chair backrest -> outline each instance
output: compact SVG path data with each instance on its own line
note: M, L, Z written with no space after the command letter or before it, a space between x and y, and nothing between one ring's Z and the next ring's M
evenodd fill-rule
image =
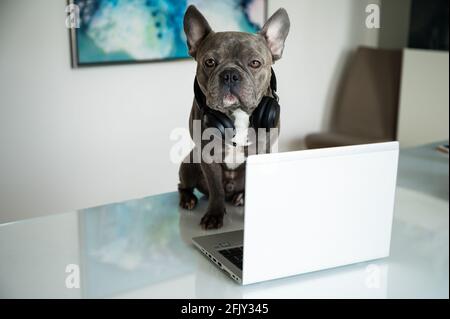
M402 50L391 50L363 47L359 47L352 58L348 69L344 76L337 96L334 114L331 121L331 130L338 133L375 139L392 140L396 139L396 128L398 111L402 56Z

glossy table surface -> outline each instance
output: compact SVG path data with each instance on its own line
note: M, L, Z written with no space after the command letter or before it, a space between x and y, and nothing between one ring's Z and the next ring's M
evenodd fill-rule
M206 199L201 199L195 211L188 212L178 208L178 195L174 192L55 215L0 225L0 298L290 298L449 298L449 251L448 156L434 151L435 144L401 151L390 257L383 259L240 287L191 246L191 237L218 231L202 231L198 224L207 204ZM242 229L244 214L243 208L228 207L222 231Z

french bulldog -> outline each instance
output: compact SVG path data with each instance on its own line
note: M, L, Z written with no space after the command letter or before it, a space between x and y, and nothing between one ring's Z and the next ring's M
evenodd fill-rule
M199 223L205 229L213 229L222 227L224 214L226 213L225 200L235 205L244 205L245 189L245 158L256 151L251 150L245 142L250 117L264 96L274 96L270 87L272 64L281 58L290 26L290 22L287 12L281 8L272 15L257 34L242 32L213 32L205 17L191 4L184 15L184 27L189 53L197 61L196 80L205 98L207 107L223 113L234 122L235 132L234 143L221 148L220 161L216 154L202 154L200 162L192 162L193 153L203 149L208 141L202 141L196 144L186 160L180 165L178 190L180 197L179 205L185 209L192 210L196 205L198 200L194 193L195 188L208 197L208 204L206 212ZM189 120L190 133L192 138L194 121L200 121L202 130L206 129L198 103L194 98ZM270 150L276 139L271 136L255 143L265 143L264 151ZM205 157L214 156L215 161ZM279 129L279 119L275 125Z

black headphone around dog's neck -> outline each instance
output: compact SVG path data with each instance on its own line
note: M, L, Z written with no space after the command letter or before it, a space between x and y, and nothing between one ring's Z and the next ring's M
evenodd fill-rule
M276 77L272 68L271 70L270 89L271 89L273 97L269 96L264 96L256 109L255 109L250 117L250 126L256 130L260 128L265 129L268 131L276 126L278 122L280 113L280 106L278 102L279 99L276 93L277 87ZM211 127L216 128L219 130L223 137L225 137L225 129L231 129L236 130L233 121L228 116L221 112L210 108L206 103L206 98L200 87L196 77L194 83L194 91L196 103L201 113L202 118L206 127Z

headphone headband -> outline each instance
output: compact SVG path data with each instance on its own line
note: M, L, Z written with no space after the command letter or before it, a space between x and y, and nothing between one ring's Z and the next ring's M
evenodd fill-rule
M272 93L277 91L277 82L274 70L272 69L274 68L271 68L271 72L270 87L271 87Z

